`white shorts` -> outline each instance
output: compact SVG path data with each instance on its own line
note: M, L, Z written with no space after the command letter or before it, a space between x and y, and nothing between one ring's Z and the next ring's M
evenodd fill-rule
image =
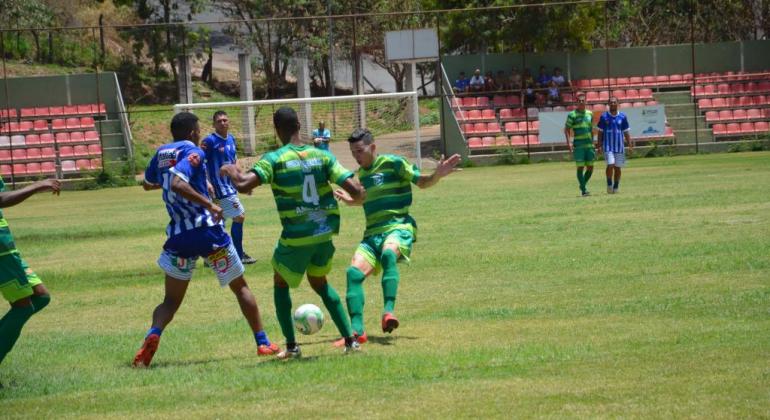
M625 163L626 161L624 152L618 153L607 151L605 151L605 160L608 166L613 165L619 168L625 167Z
M231 282L244 274L244 268L232 242L229 246L217 249L207 256L206 258L216 275L221 287L225 287ZM178 257L164 250L160 255L157 262L160 268L168 275L176 279L184 281L189 281L192 277L193 272L196 266L197 257L193 258L186 258Z
M218 199L218 204L223 210L224 217L230 219L240 216L245 214L245 209L242 205L239 199L237 194L235 194L230 196Z

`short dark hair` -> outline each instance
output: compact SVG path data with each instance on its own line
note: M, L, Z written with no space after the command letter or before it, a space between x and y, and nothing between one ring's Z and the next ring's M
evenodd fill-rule
M359 141L363 141L366 146L370 145L374 142L374 138L372 134L368 129L362 128L356 128L351 134L348 139L348 143L355 143Z
M282 141L287 142L295 134L299 131L299 121L295 110L289 107L281 107L274 113L273 118L274 126Z
M190 140L190 135L195 129L195 127L199 119L196 115L189 112L180 112L173 117L170 124L170 129L174 140Z
M218 117L223 116L223 115L226 116L228 115L225 111L221 110L217 110L213 115L213 121L216 122Z

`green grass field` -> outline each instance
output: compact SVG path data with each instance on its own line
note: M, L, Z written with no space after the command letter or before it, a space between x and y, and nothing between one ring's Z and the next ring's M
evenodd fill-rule
M403 267L397 310L403 325L390 337L378 331L381 302L379 279L368 279L366 320L371 340L359 355L345 356L330 345L337 335L331 322L317 335L300 337L305 359L287 363L256 357L254 341L229 290L219 288L212 274L200 268L174 322L167 328L151 370L134 370L128 366L149 325L151 311L162 297L162 273L154 264L164 239L165 212L158 192L142 192L138 187L63 193L60 197L38 196L5 212L23 254L52 291L53 303L29 323L17 345L0 368L2 418L84 417L179 418L357 417L372 418L522 417L753 418L770 415L770 153L759 152L631 160L618 195L608 197L604 192L603 164L590 183L594 196L580 199L572 163L559 163L464 169L430 190L416 191L413 213L421 228L412 265ZM260 302L267 330L272 339L283 342L274 314L269 259L280 229L270 191L261 187L243 201L247 208L246 249L260 261L247 269L246 277ZM331 282L344 295L344 270L363 229L361 208L345 208ZM321 303L306 284L293 293L294 304Z

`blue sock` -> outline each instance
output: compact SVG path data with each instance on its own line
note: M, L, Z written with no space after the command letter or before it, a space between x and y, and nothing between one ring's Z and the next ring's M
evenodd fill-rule
M149 336L153 334L160 336L161 336L163 330L159 328L155 327L151 327L147 334L147 336Z
M239 257L243 258L244 253L243 252L243 247L242 243L243 237L243 223L239 223L233 222L231 226L231 234L234 246L235 247Z
M266 333L264 331L260 331L256 333L254 333L254 335L255 339L258 346L263 345L269 346L270 342L268 338Z

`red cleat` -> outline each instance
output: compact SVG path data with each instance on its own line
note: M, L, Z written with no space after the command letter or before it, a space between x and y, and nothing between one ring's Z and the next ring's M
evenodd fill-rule
M257 351L258 356L265 356L277 354L280 350L280 348L274 343L269 344L271 345L259 345Z
M368 339L367 335L365 332L361 335L358 335L360 334L354 332L354 337L356 337L359 344L367 343ZM333 343L333 346L341 348L345 346L345 340L344 338L340 338Z
M390 333L394 330L399 327L399 321L392 313L388 312L383 315L382 320L382 330L386 333Z
M149 367L153 357L158 348L159 344L160 336L156 334L151 334L145 338L145 340L142 346L136 354L133 363L133 367Z

